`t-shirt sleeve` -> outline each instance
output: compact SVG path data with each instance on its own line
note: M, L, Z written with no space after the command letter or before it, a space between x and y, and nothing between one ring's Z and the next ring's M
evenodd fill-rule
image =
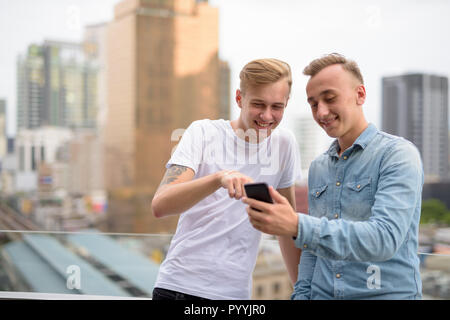
M168 168L172 165L178 165L185 166L191 168L196 174L202 158L203 144L203 130L202 126L201 121L194 121L186 130L183 134L180 142L173 148L175 149L172 153L171 157L167 163L165 168Z
M280 181L277 187L277 189L287 188L295 184L295 182L301 180L302 177L301 172L301 158L298 145L295 136L291 132L287 131L287 142L285 148L285 153L284 153L286 157L284 162L285 164L283 167Z

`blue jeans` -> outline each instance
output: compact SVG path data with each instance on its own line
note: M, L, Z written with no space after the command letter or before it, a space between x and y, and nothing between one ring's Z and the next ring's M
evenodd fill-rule
M153 291L152 300L209 300L209 299L204 298L187 294L179 292L161 288L157 288L155 287Z

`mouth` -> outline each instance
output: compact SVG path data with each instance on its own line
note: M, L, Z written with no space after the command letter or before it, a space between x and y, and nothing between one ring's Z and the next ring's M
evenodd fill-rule
M256 125L258 129L268 129L273 127L274 122L265 122L257 121L255 120L254 122Z
M338 116L335 116L327 119L321 120L318 122L325 128L329 128L338 118Z

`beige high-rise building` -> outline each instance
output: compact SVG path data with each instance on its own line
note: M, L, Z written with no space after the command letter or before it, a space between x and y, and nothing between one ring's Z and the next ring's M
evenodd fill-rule
M178 141L170 140L176 129L185 129L192 121L205 118L227 118L229 114L229 83L223 83L222 79L229 81L229 67L219 60L218 51L218 9L210 6L207 1L185 0L124 0L115 6L115 18L108 26L107 42L108 94L108 108L105 131L105 181L109 194L108 212L111 231L138 232L174 232L177 218L167 218L156 221L150 213L150 201L161 180L172 149Z

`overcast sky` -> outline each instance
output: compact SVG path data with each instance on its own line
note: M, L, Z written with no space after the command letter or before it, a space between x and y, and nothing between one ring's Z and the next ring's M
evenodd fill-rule
M210 0L210 4L219 8L220 47L219 52L221 58L229 62L231 68L232 92L238 85L238 73L245 63L256 58L273 57L287 61L292 67L294 80L292 93L284 123L289 127L295 126L295 116L310 113L305 94L306 77L302 75L303 68L313 59L326 53L338 52L357 61L364 76L368 98L364 107L367 120L381 128L381 80L383 76L396 75L409 72L423 72L450 77L450 0L381 0L377 1L351 0L307 0ZM18 53L24 53L30 43L40 43L45 39L72 40L76 41L81 39L84 25L112 20L113 6L120 0L0 0L0 98L6 98L8 106L8 135L16 132L16 60ZM232 118L238 116L238 109L233 103Z

